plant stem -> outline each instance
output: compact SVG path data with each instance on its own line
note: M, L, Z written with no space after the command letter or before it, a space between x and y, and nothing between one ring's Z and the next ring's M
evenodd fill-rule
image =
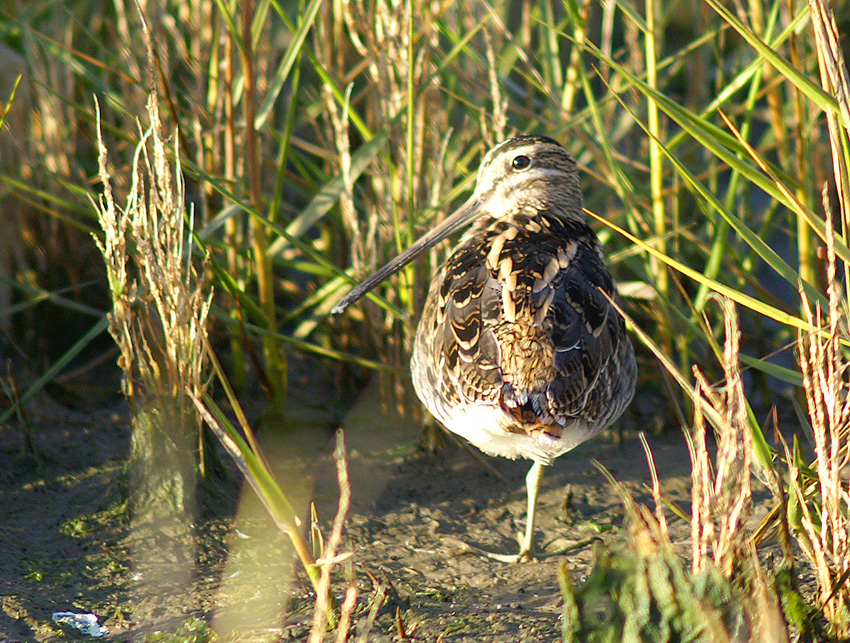
M661 146L662 137L658 106L654 100L649 99L647 103L647 126L649 135L650 187L654 229L656 240L655 246L660 253L667 255L666 231L667 232L663 194L663 154ZM658 90L657 61L658 43L656 39L656 15L659 10L655 0L646 0L646 11L647 30L645 42L645 64L648 86L654 90ZM665 321L665 325L669 325L670 317L665 310L670 300L668 273L666 267L654 256L651 261L651 267L663 305L662 317ZM672 347L670 335L661 338L662 345L669 353Z
M241 49L244 79L244 108L247 168L251 205L256 212L263 212L261 173L257 133L255 128L256 106L256 81L254 73L252 25L253 4L252 0L243 0L242 9L243 45ZM260 221L251 217L252 242L261 308L266 319L267 328L273 332L277 330L272 264L267 252L267 232ZM287 369L285 356L279 344L271 336L263 336L263 349L268 378L272 390L267 392L271 398L275 407L282 407L285 401L287 384Z
M235 184L236 172L235 149L235 119L233 99L234 64L233 35L230 29L224 29L224 107L225 127L223 144L224 152L224 177ZM235 281L240 281L240 247L242 242L237 217L229 217L225 224L225 233L227 241L227 256L228 270ZM230 342L233 368L231 376L238 391L245 391L247 387L247 376L244 364L244 347L241 333L235 325L231 331ZM237 305L230 313L231 317L238 322L241 315ZM238 303L234 297L234 303Z

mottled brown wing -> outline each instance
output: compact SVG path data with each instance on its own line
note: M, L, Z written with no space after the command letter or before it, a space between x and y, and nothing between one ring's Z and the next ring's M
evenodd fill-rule
M490 402L497 401L502 382L498 367L497 350L492 333L486 332L488 318L498 314L498 301L495 297L495 287L481 255L482 248L466 246L456 251L438 273L430 289L417 339L422 345L419 352L428 356L429 379L437 383L437 394L443 404L454 405L463 400Z
M534 216L517 216L508 221L498 221L468 237L440 270L431 288L419 331L420 353L430 355L427 377L436 383L441 405L454 405L466 401L502 405L517 421L516 431L542 425L566 425L578 420L595 427L618 413L631 398L631 391L619 391L617 378L621 365L633 359L622 320L603 293L615 298L616 288L603 263L595 234L585 225L536 211Z
M554 293L551 309L552 326L552 340L555 347L554 367L558 375L546 390L549 413L557 418L579 418L587 421L596 428L606 425L614 415L618 415L631 398L632 391L628 391L628 399L622 399L627 392L621 389L619 379L628 375L633 363L633 349L626 335L623 320L610 302L617 297L615 283L604 265L595 235L588 229L583 233L578 230L568 236L577 240L577 250L569 263L552 282L551 287Z

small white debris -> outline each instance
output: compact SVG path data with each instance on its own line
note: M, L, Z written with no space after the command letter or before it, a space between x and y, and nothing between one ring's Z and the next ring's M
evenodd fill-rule
M98 617L93 614L66 612L54 612L51 619L58 624L63 623L80 631L89 636L98 637L104 636L107 632L106 628L102 626L98 623Z

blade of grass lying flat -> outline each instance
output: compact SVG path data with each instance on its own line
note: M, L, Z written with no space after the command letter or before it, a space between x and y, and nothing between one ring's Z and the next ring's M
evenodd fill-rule
M291 345L297 349L304 352L339 361L346 362L371 369L384 371L399 375L406 375L406 370L393 367L386 364L341 351L336 350L308 342L300 337L284 334L269 330L266 326L260 309L248 294L244 293L226 272L222 274L220 266L213 266L217 276L221 277L221 284L228 294L238 299L249 318L257 320L257 324L242 322L246 330L259 336L268 336ZM214 304L211 311L219 321L229 327L238 327L240 322L230 316L229 312Z
M0 424L6 421L18 407L23 405L49 382L55 378L57 374L95 338L107 329L109 325L109 317L104 314L85 335L78 340L70 349L51 365L49 369L30 386L25 393L0 415Z

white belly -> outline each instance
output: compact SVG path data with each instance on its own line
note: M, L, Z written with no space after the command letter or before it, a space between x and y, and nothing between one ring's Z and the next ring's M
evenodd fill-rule
M451 409L443 416L432 411L450 431L466 439L482 451L490 455L506 457L511 459L526 458L548 465L557 457L573 449L590 437L592 433L582 426L566 426L560 439L542 432L531 435L508 432L501 427L506 415L501 409L480 405L461 408Z
M449 403L440 393L444 384L453 385L443 379L451 380L452 375L446 367L444 355L431 355L432 348L420 328L414 348L411 364L411 371L414 387L419 398L431 413L450 431L464 438L486 454L514 459L527 458L548 466L557 457L571 450L595 434L601 427L581 419L563 418L560 438L541 430L529 432L518 426L516 418L508 415L498 402L489 400L461 398L458 403Z

